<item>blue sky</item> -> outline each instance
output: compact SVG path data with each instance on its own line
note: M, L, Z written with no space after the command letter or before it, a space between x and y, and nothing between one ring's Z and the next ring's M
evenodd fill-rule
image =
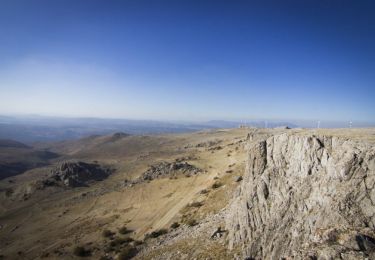
M86 1L74 0L38 1L0 0L0 114L39 114L44 115L183 120L232 119L256 119L355 120L375 122L375 2L362 0L280 1L124 1Z

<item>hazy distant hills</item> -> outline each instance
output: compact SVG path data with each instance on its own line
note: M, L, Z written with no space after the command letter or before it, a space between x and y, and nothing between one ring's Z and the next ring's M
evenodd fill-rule
M186 122L167 122L147 120L111 119L85 118L65 118L36 116L18 117L0 116L0 139L11 139L26 143L50 141L56 141L76 139L93 135L103 135L118 132L124 132L130 134L149 134L172 133L178 133L191 132L205 129L226 128L235 128L241 125L245 124L249 126L261 127L265 127L265 121L251 121L243 122L218 120L198 123ZM297 125L287 122L267 122L267 127L273 127L282 126L297 127Z
M26 143L38 141L54 141L76 139L93 135L102 135L117 132L123 132L131 134L146 134L171 133L190 132L206 128L206 126L195 125L191 124L188 125L154 121L136 120L128 120L85 118L62 118L40 117L25 117L21 118L7 117L0 117L0 138L17 140Z
M31 169L48 165L50 161L58 157L59 155L53 152L48 151L43 149L37 149L16 141L12 140L4 139L0 139L0 180L14 175L20 174L30 169Z
M57 141L77 139L94 135L105 135L117 132L123 132L129 134L152 134L175 133L187 133L206 129L229 128L236 128L242 125L263 128L272 128L284 126L288 126L291 128L301 127L306 128L316 128L319 121L310 120L247 120L237 121L215 120L203 122L168 121L117 119L85 118L70 118L56 117L34 116L20 116L16 117L0 115L0 139L10 139L19 141L28 144L34 142ZM320 121L320 128L349 128L349 122ZM357 122L352 122L352 127L368 127L375 126L375 123Z
M20 142L14 141L15 140L4 139L0 139L0 148L30 148L30 147Z

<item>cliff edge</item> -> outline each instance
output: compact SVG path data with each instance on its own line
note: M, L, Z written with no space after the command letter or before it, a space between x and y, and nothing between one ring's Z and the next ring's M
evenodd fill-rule
M227 209L226 225L229 247L240 249L246 259L361 259L375 257L375 192L375 149L373 145L340 137L295 133L285 133L254 141L251 135L248 139L248 158L244 179Z

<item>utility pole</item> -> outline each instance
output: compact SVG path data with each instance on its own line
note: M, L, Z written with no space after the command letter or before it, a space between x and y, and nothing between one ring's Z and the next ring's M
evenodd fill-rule
M320 126L320 119L317 123L317 127L319 130Z
M352 128L352 121L350 121L349 124L349 128Z

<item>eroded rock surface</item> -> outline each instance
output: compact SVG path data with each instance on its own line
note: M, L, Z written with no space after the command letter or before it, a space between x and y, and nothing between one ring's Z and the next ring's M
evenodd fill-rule
M375 198L375 148L370 145L333 137L286 133L259 140L248 139L249 152L246 172L241 185L227 211L226 228L229 232L228 238L229 248L239 247L245 257L260 259L277 259L293 257L297 259L355 259L374 258Z
M64 162L54 168L51 172L51 176L46 180L44 182L46 186L50 186L55 184L56 182L61 183L66 186L71 187L86 186L89 182L102 180L108 177L112 171L111 169L102 166L98 164L82 162Z

